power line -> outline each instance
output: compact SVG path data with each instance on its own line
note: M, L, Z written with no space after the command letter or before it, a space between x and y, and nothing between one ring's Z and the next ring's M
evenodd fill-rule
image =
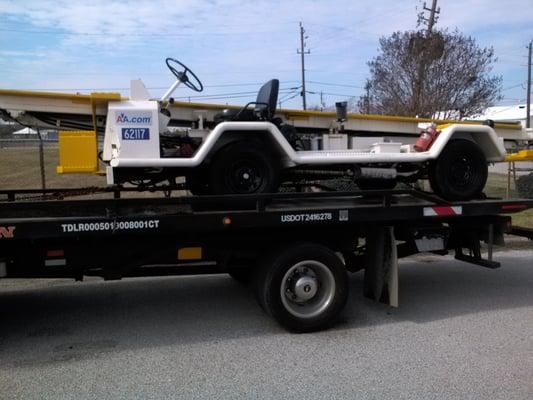
M193 96L188 96L178 97L174 99L187 100L189 100L190 103L191 99L205 100L209 101L210 100L222 100L227 99L248 98L252 98L255 96L252 94L248 95L225 96L217 97L201 98Z
M112 90L130 90L130 87L101 87L99 88L36 88L18 89L20 90L43 91L94 91L105 90L103 91ZM213 95L222 95L227 94L231 95L236 94L244 94L248 93L253 94L257 94L257 91L248 91L244 92L222 93ZM161 90L168 89L168 86L159 86L157 87L148 87L145 89L152 90ZM288 88L280 88L279 90L280 92L290 90L294 90L300 87L290 87ZM205 86L205 88L210 87L225 87L225 85L215 85L211 86ZM181 87L177 89L185 89L185 87ZM186 97L191 97L189 96L183 96ZM238 84L234 86L239 86ZM197 97L196 95L192 97Z
M316 49L318 44L322 45L324 42L328 42L334 40L338 42L342 40L344 35L346 39L352 40L357 34L356 30L344 27L340 27L336 25L329 25L313 23L308 23L308 25L321 27L336 30L336 32L324 38L320 38L314 42L312 49ZM373 24L376 19L384 20L384 17L392 15L397 15L400 11L405 9L404 4L398 2L400 6L392 7L388 7L388 12L380 12L374 15L370 15L362 19L355 20L355 25L359 31L363 27Z
M291 88L294 89L285 94L280 98L278 100L279 108L281 108L282 104L283 103L289 100L290 100L300 94L299 88L300 90L302 86L298 86L298 87Z
M283 102L287 102L287 101L292 99L300 94L298 91L297 93L296 93L290 97L284 99L279 101L279 105L281 109L281 103Z
M120 33L108 32L104 33L88 32L69 32L65 31L43 30L11 29L13 28L0 28L0 32L12 32L17 33L38 34L68 36L77 36L100 37L159 37L163 38L170 37L195 37L199 35L202 36L230 36L239 35L262 34L272 33L274 31L259 31L255 30L251 31L225 32L202 32L180 33L174 33L170 32L164 33L142 33L132 32Z
M239 84L235 83L229 84L209 85L203 86L206 88L225 87L230 87L249 86L260 86L264 84L264 82L258 82L254 83L245 83ZM299 82L294 80L292 81L284 81L285 83L294 82ZM183 87L181 88L177 88L180 89L184 89Z
M513 85L502 89L502 91L506 91L512 89L523 86L523 83L518 83L520 84Z
M9 32L35 34L65 35L66 36L106 36L104 37L112 36L116 36L121 37L125 36L146 37L166 37L170 36L189 37L194 35L190 33L168 33L164 34L156 33L151 34L133 33L105 33L83 32L67 32L63 31L41 30L8 29L4 28L0 28L0 31Z
M312 94L318 94L323 93L321 94L326 95L335 96L349 98L356 97L359 95L351 94L343 94L337 93L321 92L307 91L307 93Z
M325 82L313 81L309 80L308 82L320 85L329 86L348 87L353 88L357 88L361 89L364 87L360 86L347 84L341 84Z
M245 92L241 92L225 93L220 93L208 95L202 95L182 96L174 97L175 99L182 98L203 98L208 99L214 97L228 97L228 98L235 95L246 95L250 96L257 95L257 91L249 91ZM283 92L291 91L296 89L298 88L284 88L279 90L279 92L285 93Z

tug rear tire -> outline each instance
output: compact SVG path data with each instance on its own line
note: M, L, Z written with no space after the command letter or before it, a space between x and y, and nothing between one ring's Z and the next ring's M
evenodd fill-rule
M484 188L488 177L488 165L484 154L477 144L471 141L463 139L454 139L449 142L436 160L430 163L428 173L431 187L436 194L446 200L455 201L467 200L481 197Z

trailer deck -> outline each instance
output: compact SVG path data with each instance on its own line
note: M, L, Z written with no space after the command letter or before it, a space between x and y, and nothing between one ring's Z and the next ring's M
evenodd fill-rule
M16 201L14 195L43 192L39 190L25 191L5 191L0 191L0 196L4 196L4 202L0 202L0 226L16 226L12 240L48 238L64 238L89 235L110 236L139 234L164 235L187 232L224 231L234 231L251 228L258 229L283 227L332 226L338 228L365 223L389 224L410 221L443 221L514 213L533 207L533 200L517 199L504 200L492 199L447 203L427 193L410 190L352 192L284 193L265 195L219 196L163 198L131 198L76 200ZM48 189L48 193L58 193L62 190Z

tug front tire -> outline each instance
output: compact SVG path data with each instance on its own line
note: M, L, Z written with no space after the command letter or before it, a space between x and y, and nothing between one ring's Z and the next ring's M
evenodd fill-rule
M266 150L254 142L236 142L220 150L211 163L209 185L213 194L249 194L272 193L277 191L279 184L279 170L273 159Z
M488 165L484 154L480 148L474 142L463 139L454 139L447 144L437 159L430 163L428 173L431 187L436 194L444 199L452 201L468 200L480 197L487 181L488 173Z
M267 258L257 271L254 277L254 284L258 300L263 309L275 319L282 326L293 332L311 332L327 328L336 320L344 307L348 296L348 280L346 267L335 253L327 247L312 243L296 243Z

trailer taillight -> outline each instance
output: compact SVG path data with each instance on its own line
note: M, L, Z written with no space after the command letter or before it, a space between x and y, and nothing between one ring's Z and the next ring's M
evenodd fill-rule
M55 250L47 250L46 255L46 257L64 257L64 250L62 249L57 249Z
M66 266L66 262L65 253L63 249L53 249L51 250L47 250L46 252L46 256L44 262L44 266L48 267Z
M502 205L502 211L510 211L523 210L528 208L528 206L524 204L509 204L505 205Z

